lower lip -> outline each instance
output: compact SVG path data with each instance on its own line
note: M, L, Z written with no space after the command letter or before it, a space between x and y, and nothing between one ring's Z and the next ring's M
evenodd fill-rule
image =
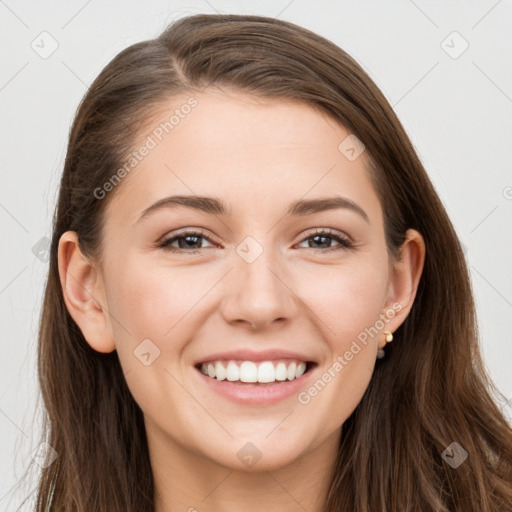
M225 380L220 381L203 374L199 369L195 369L204 382L214 391L237 403L246 405L259 406L264 406L273 404L297 394L307 385L315 371L317 367L316 365L300 377L291 381L286 381L278 382L272 385L267 385L263 386L256 383L236 383Z

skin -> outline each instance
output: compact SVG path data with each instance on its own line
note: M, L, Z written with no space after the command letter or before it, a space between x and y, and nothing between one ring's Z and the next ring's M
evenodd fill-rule
M382 207L366 170L366 154L350 162L337 148L350 132L316 109L295 101L257 99L247 94L213 88L194 95L199 104L159 143L109 197L104 232L104 248L100 261L90 261L80 252L75 232L64 233L59 244L59 267L66 304L89 344L99 352L117 351L131 392L144 413L156 490L156 512L195 510L201 511L320 511L335 460L341 427L360 401L372 376L378 347L385 346L383 330L394 332L405 319L412 305L423 266L425 249L421 234L409 229L399 257L391 259L385 247ZM307 354L325 371L348 350L355 338L395 304L401 309L308 404L300 404L295 395L271 406L261 407L236 404L206 387L192 363L214 352L242 348L282 348ZM138 221L143 211L157 200L175 194L216 196L229 206L230 215L213 215L180 206L162 209ZM350 209L338 209L297 217L285 217L286 209L294 200L330 197L335 194L350 198L366 212L369 221ZM210 239L197 238L198 253L168 252L157 243L184 228L201 228ZM140 134L140 142L190 96L184 95L167 100ZM328 251L327 247L341 247L335 239L311 239L315 228L329 228L353 239L354 247ZM132 353L144 339L151 339L161 354L147 367ZM254 238L264 251L250 264L235 249L248 235ZM262 453L261 459L249 469L236 455L248 441Z

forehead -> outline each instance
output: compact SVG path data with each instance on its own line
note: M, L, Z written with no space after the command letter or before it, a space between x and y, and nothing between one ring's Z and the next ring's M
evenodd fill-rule
M232 214L247 212L257 216L270 211L278 212L297 199L339 194L366 205L366 210L379 209L378 201L367 170L365 153L350 161L340 149L351 134L341 125L321 111L305 103L287 99L263 99L244 93L213 89L197 94L182 94L171 98L162 103L138 136L134 148L135 152L145 145L151 147L122 180L108 207L110 211L124 210L124 215L134 217L151 203L169 195L179 194L213 196L223 198Z

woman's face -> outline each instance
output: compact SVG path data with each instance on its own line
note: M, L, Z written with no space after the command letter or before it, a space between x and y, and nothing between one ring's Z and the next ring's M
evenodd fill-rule
M248 468L269 469L289 464L334 437L362 398L374 370L377 348L384 343L384 331L393 331L403 320L411 294L405 274L395 270L386 250L382 209L366 169L366 154L349 137L349 132L312 107L289 100L258 100L243 93L208 90L195 96L197 105L179 110L189 100L188 94L170 99L141 135L134 149L149 148L115 190L106 210L101 276L113 345L108 349L105 341L87 340L99 351L117 350L130 390L144 414L148 434L201 457L229 467ZM228 360L234 360L224 381L201 373L201 362L227 369ZM237 368L242 368L243 380L253 380L255 370L263 381L281 378L272 384L237 382ZM297 373L293 363L307 362L308 372L289 382ZM195 208L171 201L171 196L186 196ZM177 108L181 113L172 125L163 125ZM340 197L337 204L319 202Z

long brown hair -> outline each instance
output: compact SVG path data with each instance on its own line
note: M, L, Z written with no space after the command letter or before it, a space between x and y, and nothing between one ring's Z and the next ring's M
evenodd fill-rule
M351 57L330 41L289 22L252 15L193 15L174 22L158 38L134 44L118 54L100 73L81 102L71 130L54 222L49 271L40 326L38 357L39 380L46 411L44 438L59 456L41 472L37 498L37 511L148 512L154 510L154 486L142 413L128 389L116 352L102 354L91 349L65 307L58 271L57 253L59 238L67 229L77 232L82 251L93 258L101 255L101 229L106 204L122 185L102 200L93 191L104 185L121 166L151 114L162 101L177 94L198 92L213 84L267 98L292 99L314 106L348 129L364 143L373 181L383 207L388 248L395 253L409 227L420 231L426 242L426 260L413 308L376 368L361 402L342 426L340 448L324 506L326 512L428 511L499 512L512 511L512 432L494 400L495 388L484 367L479 350L474 304L466 261L456 233L402 125L378 87ZM441 454L456 441L469 455L455 470Z

